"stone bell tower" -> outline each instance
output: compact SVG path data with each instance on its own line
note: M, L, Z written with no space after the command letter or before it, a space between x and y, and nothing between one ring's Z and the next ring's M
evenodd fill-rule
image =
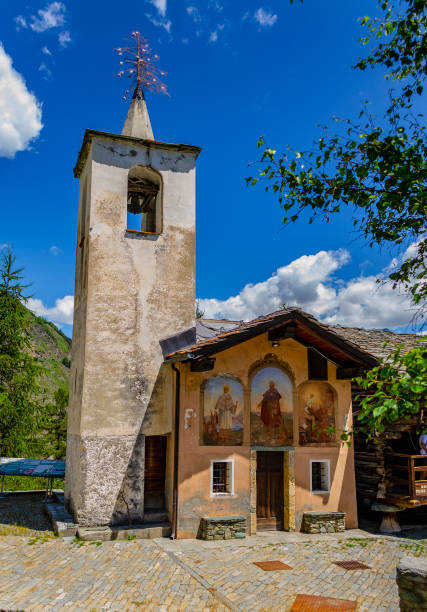
M172 431L172 373L164 368L159 340L193 326L195 314L195 164L200 148L187 145L163 143L154 139L143 91L137 84L122 133L118 135L87 129L74 173L80 182L75 289L75 303L66 467L66 503L80 525L93 526L126 522L128 508L135 523L144 520L144 453L146 436L165 436Z

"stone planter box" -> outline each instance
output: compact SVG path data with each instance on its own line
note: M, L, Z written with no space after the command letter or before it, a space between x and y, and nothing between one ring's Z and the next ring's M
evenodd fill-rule
M345 531L345 512L313 511L303 513L302 530L303 532L312 534L329 533L341 532Z
M397 584L399 589L400 607L401 612L425 612L427 609L427 559L407 556L401 559L397 567Z
M201 523L200 538L206 540L225 540L237 538L242 538L246 537L246 517L238 515L239 516L211 517L205 517L201 519Z

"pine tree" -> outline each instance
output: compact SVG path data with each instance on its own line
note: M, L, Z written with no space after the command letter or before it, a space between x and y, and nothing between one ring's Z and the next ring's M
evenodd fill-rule
M30 342L28 312L24 305L28 298L23 294L27 286L22 284L22 268L15 269L15 258L10 249L1 255L0 264L0 456L22 456L30 453L34 446L40 411L36 400L39 389L37 379L41 370L29 352Z
M59 387L54 394L54 403L48 405L44 407L43 427L44 433L41 442L43 449L44 455L50 458L59 459L65 459L66 449L67 423L67 411L69 396L68 390Z

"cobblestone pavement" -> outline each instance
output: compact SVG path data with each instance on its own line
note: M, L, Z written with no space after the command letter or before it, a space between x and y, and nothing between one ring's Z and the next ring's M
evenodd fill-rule
M205 542L194 540L171 541L166 539L93 543L58 539L47 533L31 537L19 535L0 537L0 609L50 612L67 610L88 612L142 610L163 612L186 611L207 611L288 612L297 594L312 594L358 601L357 612L399 612L398 597L395 582L395 568L400 557L407 554L427 555L427 549L413 541L373 537L356 530L344 534L319 537L300 534L270 533L242 540ZM266 572L254 565L255 561L281 561L291 566L291 570ZM347 571L334 565L333 560L351 560L362 561L373 569Z
M247 541L245 546L232 545L225 548L224 543L211 542L203 543L188 541L160 544L165 548L180 547L174 553L185 565L194 570L241 610L260 612L289 610L297 594L309 594L358 601L357 612L399 612L398 593L395 581L396 564L404 554L427 555L427 548L416 542L391 538L366 537L351 537L347 531L345 536L327 538L316 536L309 539L301 533L293 537L286 534L264 535ZM292 570L265 572L252 563L260 561L280 561L290 566ZM331 562L343 560L356 560L370 566L369 570L344 570Z
M160 612L179 611L199 612L204 610L222 612L228 610L209 590L209 586L200 584L192 575L152 541L142 540L96 543L69 542L50 536L41 536L32 539L21 536L5 536L0 539L0 609L51 612L67 610L86 612L106 610L125 611L139 610Z

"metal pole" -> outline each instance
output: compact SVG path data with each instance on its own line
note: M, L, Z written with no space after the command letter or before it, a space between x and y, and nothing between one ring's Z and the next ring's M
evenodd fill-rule
M171 539L176 539L177 535L178 509L178 471L179 449L179 431L180 409L180 370L172 362L172 367L176 374L175 381L175 404L174 427L174 453L173 476L173 505L172 528Z

